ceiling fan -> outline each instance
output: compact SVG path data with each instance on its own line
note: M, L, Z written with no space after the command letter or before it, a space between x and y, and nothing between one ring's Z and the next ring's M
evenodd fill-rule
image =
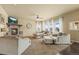
M37 20L44 19L38 15L36 15L36 20Z
M34 19L37 21L39 21L45 18L43 18L43 17L37 14L34 13L30 15L29 18Z

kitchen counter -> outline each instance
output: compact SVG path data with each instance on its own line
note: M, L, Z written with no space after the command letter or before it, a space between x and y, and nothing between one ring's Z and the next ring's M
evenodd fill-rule
M28 38L19 38L18 43L18 53L19 55L23 53L31 44L31 40Z

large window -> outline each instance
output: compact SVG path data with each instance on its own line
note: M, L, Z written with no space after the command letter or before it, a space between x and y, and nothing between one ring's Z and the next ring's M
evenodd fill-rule
M61 18L54 19L50 19L43 21L39 21L35 23L37 24L36 27L37 32L46 31L55 33L62 32L63 32L63 27L62 18L60 17Z
M52 32L53 26L52 27L53 23L52 25L52 20L47 20L43 21L37 21L36 24L37 24L36 27L36 31L38 32L45 31Z
M62 18L60 17L56 19L54 19L54 23L53 21L54 25L54 29L53 27L54 30L53 33L63 32L63 25Z
M41 32L42 30L42 22L41 21L37 21L36 24L36 32Z

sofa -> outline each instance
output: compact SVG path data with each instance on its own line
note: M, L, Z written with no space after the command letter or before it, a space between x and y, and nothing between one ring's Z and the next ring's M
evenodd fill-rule
M70 35L71 34L60 33L59 34L55 35L57 34L52 35L48 35L43 37L43 41L46 43L50 43L51 45L51 43L56 44L71 44Z
M70 35L71 34L64 34L66 35L57 36L57 39L55 43L58 44L71 44Z

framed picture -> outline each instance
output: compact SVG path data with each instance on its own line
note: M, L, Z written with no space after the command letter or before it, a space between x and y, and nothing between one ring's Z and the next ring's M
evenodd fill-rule
M70 21L69 28L71 30L79 30L79 21L72 21L71 23Z

